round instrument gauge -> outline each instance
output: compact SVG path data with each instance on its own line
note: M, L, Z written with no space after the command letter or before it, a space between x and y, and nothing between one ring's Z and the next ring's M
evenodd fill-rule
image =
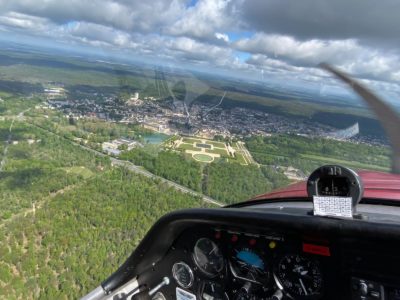
M186 263L182 262L178 262L173 265L172 269L172 273L173 277L180 286L184 288L188 288L192 286L194 279L193 271L191 269Z
M293 254L289 254L280 259L275 275L275 279L277 280L277 284L286 292L294 298L315 298L321 295L323 283L321 270L317 261L305 257L301 255Z
M204 282L201 288L200 297L200 299L205 300L229 300L227 293L226 293L224 288L221 284L214 282Z
M264 260L255 252L251 249L247 248L242 248L238 249L235 249L230 261L230 265L231 269L233 275L237 278L256 283L263 284L268 280L268 272L267 272Z
M216 244L211 240L207 238L200 238L196 243L194 247L193 256L195 262L199 269L205 274L211 277L218 275L223 269L224 265L224 258L220 250Z

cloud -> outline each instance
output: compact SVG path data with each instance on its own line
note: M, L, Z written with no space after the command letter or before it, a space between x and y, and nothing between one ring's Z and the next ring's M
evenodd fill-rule
M271 34L257 33L253 37L239 40L234 43L234 47L239 50L251 53L264 55L267 58L260 61L260 56L254 56L250 62L253 64L258 61L263 64L274 62L276 66L282 67L282 65L294 67L308 67L315 68L320 62L326 62L340 67L346 71L364 78L379 80L395 81L400 82L396 72L400 66L400 60L398 55L387 53L379 49L374 49L360 45L355 39L337 40L325 40L313 39L302 41L289 36ZM276 62L280 61L279 66Z
M229 28L236 27L235 16L235 4L229 0L204 0L202 1L198 1L195 6L189 7L181 17L164 31L165 33L178 36L185 36L202 39L217 39L226 41L227 36L220 33L216 33L217 31Z
M300 39L351 39L370 40L372 39L381 41L395 40L398 44L400 40L398 32L398 28L400 28L400 19L397 14L400 10L400 1L394 0L354 0L350 1L346 0L304 0L300 1L292 0L251 0L245 2L241 7L243 12L242 17L248 27L264 33L271 33L295 36Z
M0 16L0 26L10 27L19 30L25 30L37 32L44 31L48 29L51 24L47 19L28 15L14 12L8 12Z
M107 26L111 26L117 29L123 30L143 32L150 32L178 18L185 8L185 2L180 0L167 1L157 0L148 1L136 0L129 1L105 0L93 0L89 1L77 0L49 0L45 1L27 0L13 0L9 1L3 1L0 11L13 11L39 17L46 18L57 24L65 24L72 20L98 24Z
M126 32L107 26L92 23L82 22L73 22L61 27L56 31L56 33L65 37L75 37L85 42L86 41L105 43L105 45L115 46L122 47L131 47L131 36Z
M211 65L215 66L226 66L233 59L233 52L231 49L214 45L210 45L205 43L199 42L193 39L185 37L178 37L180 38L171 39L164 44L167 48L170 53L174 51L173 56L178 58L187 60L192 62L213 64Z
M217 32L216 34L215 32L215 37L220 40L222 40L227 43L229 42L229 36L226 34Z
M130 33L157 34L189 37L216 43L226 42L226 36L215 33L223 32L227 28L231 29L235 27L236 20L235 15L235 8L236 2L229 0L201 0L190 6L187 0L174 0L170 1L162 0L143 1L139 0L93 0L89 1L73 0L38 0L5 0L0 7L0 12L13 12L45 19L59 26L64 26L72 21L79 22L83 24L96 24Z
M235 47L240 50L252 53L257 53L264 54L283 59L289 59L293 61L308 65L315 65L324 60L335 64L349 61L361 53L363 49L358 44L355 40L334 40L328 41L315 39L304 41L300 41L290 36L278 35L274 34L270 35L259 33L250 38L242 39L235 42Z
M267 56L260 54L256 54L249 57L245 62L257 69L262 70L266 74L273 75L286 80L300 79L303 81L310 81L317 82L324 81L325 83L329 82L333 82L331 76L321 69L317 67L305 67L295 66L286 62L282 60L271 58Z
M327 74L315 67L322 61L330 63L383 89L400 92L400 36L397 32L400 27L400 20L397 16L400 6L400 2L396 0L384 0L377 2L373 0L334 1L322 0L200 0L196 1L182 0L154 0L150 1L132 0L0 0L0 30L8 33L19 32L33 37L40 36L67 44L84 44L99 48L111 49L134 55L144 56L154 59L188 63L211 68L217 67L221 69L243 74L257 73L261 71L285 78L296 78L300 80L327 80Z

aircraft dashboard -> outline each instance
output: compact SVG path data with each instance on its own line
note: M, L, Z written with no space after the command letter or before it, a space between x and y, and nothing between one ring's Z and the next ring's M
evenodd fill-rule
M284 295L295 298L302 297L306 299L317 299L324 294L329 287L325 282L333 272L325 272L335 266L331 257L331 247L323 240L306 239L302 241L297 238L270 231L247 231L239 228L194 226L185 230L170 249L161 263L154 271L171 277L171 284L165 287L164 291L166 299L178 299L180 293L195 299L214 300L241 299L281 299ZM319 255L314 254L319 251Z
M217 299L275 299L400 299L400 254L396 251L400 244L398 224L364 220L346 220L313 216L308 213L309 209L258 209L244 208L194 209L175 212L164 217L154 226L127 262L132 273L136 275L139 285L154 288L168 278L168 284L163 284L150 299L156 300L169 299L202 299L206 300ZM112 278L102 284L105 289L117 278Z

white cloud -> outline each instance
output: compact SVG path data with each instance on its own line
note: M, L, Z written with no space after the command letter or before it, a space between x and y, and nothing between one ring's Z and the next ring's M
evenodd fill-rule
M22 32L32 36L43 36L66 43L81 43L103 48L112 48L135 54L178 62L187 62L245 72L265 70L269 74L315 81L328 78L326 73L315 67L322 61L330 63L352 74L368 80L373 85L386 90L398 91L396 83L400 83L400 53L394 46L388 51L379 43L360 43L360 36L348 34L334 38L308 35L304 33L306 26L298 37L285 35L278 30L274 31L273 27L263 26L262 18L252 23L246 10L240 10L250 5L249 0L200 0L188 7L188 0L155 0L151 1L135 0L93 0L89 1L77 0L0 0L0 30L10 32ZM253 37L237 39L236 31L252 33ZM261 8L271 0L254 1ZM287 24L280 20L270 20L266 23L276 22ZM251 55L244 63L246 53ZM377 85L381 81L386 81L385 85ZM289 18L284 12L281 16Z
M131 43L131 38L129 34L123 31L115 29L107 26L84 22L72 22L74 23L59 27L53 34L59 35L63 35L65 37L71 36L74 37L79 38L86 42L90 41L91 43L95 42L100 43L98 42L105 43L104 45L112 45L120 47L130 47Z
M250 56L246 63L253 66L258 69L260 69L267 73L281 76L287 79L301 78L308 81L317 81L324 80L330 77L326 72L321 69L312 67L305 67L295 66L288 63L283 60L268 57L268 56L260 54L255 54Z
M88 1L76 0L43 0L39 1L35 0L6 0L1 3L0 11L6 12L13 11L30 15L49 19L58 24L64 24L71 20L93 23L109 26L123 30L146 32L154 31L175 21L181 16L185 9L185 5L184 0L175 0L171 1L155 0L150 1L134 0L129 1L117 0L92 0Z
M233 45L239 50L248 52L268 55L277 58L295 60L307 64L317 64L323 60L333 63L341 63L346 62L352 59L357 55L364 50L358 44L355 40L330 40L328 41L315 39L303 41L296 40L294 37L273 34L269 35L261 33L257 33L253 37L239 40Z
M231 49L214 45L210 45L205 43L199 42L193 39L185 37L180 37L171 39L165 44L170 51L175 51L177 56L191 61L204 62L208 63L215 66L224 66L228 64L232 60L234 60L233 52Z
M263 55L268 58L270 63L274 60L295 67L315 67L322 62L326 62L339 67L350 73L355 74L362 77L400 82L396 72L400 66L400 57L393 53L389 54L379 50L360 45L357 41L352 39L340 40L320 40L316 39L301 41L289 36L277 35L270 35L259 33L253 36L253 37L239 40L234 43L234 47L239 50L255 54ZM257 61L257 56L253 56L253 64ZM263 65L266 61L264 58Z
M38 32L47 30L51 24L47 19L28 15L14 12L9 12L0 16L0 25L13 28Z
M214 38L221 39L216 36L215 32L231 27L231 28L236 26L234 20L233 11L233 7L230 0L203 0L197 2L195 6L188 8L182 16L177 21L167 28L165 32L171 35L184 36L188 36L196 38L207 38L212 39Z
M215 32L215 37L220 40L222 40L227 43L228 41L229 43L229 36L226 34L217 32L216 34Z

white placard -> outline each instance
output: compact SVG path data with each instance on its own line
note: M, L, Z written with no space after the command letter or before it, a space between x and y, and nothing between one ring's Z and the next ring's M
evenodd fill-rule
M325 216L332 216L339 217L352 218L353 214L352 197L341 197L319 196L313 196L314 210L314 215Z
M184 290L178 287L176 289L176 300L196 300L196 296L195 295Z

